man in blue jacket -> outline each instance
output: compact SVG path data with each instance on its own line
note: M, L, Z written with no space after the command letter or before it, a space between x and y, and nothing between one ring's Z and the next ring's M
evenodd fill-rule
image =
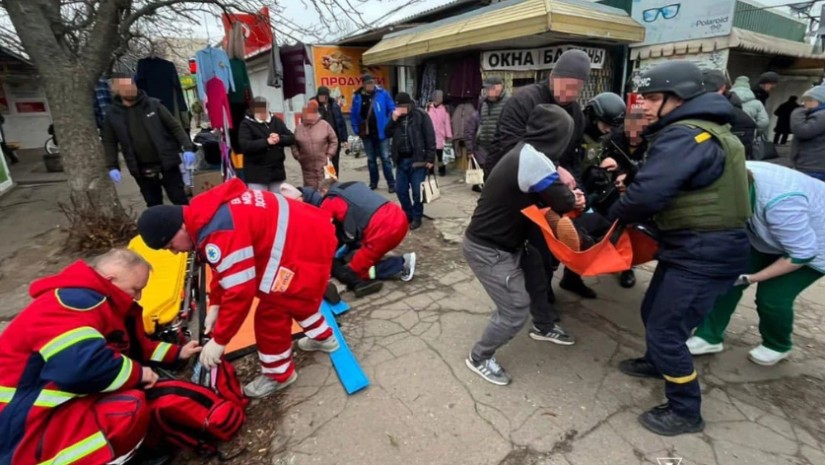
M626 224L652 220L660 231L658 264L642 305L641 313L646 332L647 352L644 357L622 361L619 367L622 372L632 376L664 379L668 403L645 412L638 418L643 426L658 434L668 436L701 431L704 427L701 411L701 393L696 371L686 343L692 329L699 325L718 297L724 294L748 267L749 244L744 225L751 214L744 146L731 132L729 124L733 118L733 107L724 96L714 93L705 93L701 70L687 61L672 61L658 66L642 74L638 91L644 98L644 113L650 123L644 135L650 144L646 162L621 198L610 210L609 216Z
M366 73L362 78L362 86L354 93L350 115L352 128L362 139L367 156L370 179L369 187L374 190L378 187L379 176L377 160L380 156L385 179L388 185L389 193L395 193L395 184L390 157L390 151L388 138L385 129L395 108L393 100L388 92L375 84L373 77Z

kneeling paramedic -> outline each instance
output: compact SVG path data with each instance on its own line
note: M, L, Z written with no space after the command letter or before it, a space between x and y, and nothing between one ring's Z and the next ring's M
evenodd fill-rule
M318 195L312 195L309 188L301 188L306 201L315 205L331 214L338 233L339 241L348 249L354 249L354 254L348 264L336 260L332 275L345 284L359 297L374 292L366 284L376 279L382 280L399 277L404 281L410 281L414 275L416 254L410 253L399 256L384 257L387 253L399 246L406 236L410 228L405 214L401 207L369 189L366 184L359 182L339 183L330 178L322 182Z
M652 219L660 231L658 264L642 304L641 314L646 332L647 352L643 358L621 361L620 370L630 376L664 378L667 403L640 415L640 421L648 430L667 436L701 431L704 427L701 411L701 393L697 375L686 342L692 329L699 325L721 295L725 294L748 266L749 244L744 226L751 215L744 147L737 137L729 131L734 109L722 95L704 92L701 70L689 62L675 61L662 64L642 74L638 92L644 96L644 113L651 124L645 132L650 145L646 161L620 200L611 207L609 216L626 224L642 222Z
M135 303L147 283L151 267L142 257L128 250L115 249L94 259L91 265L78 261L57 274L34 282L29 291L33 300L9 325L0 337L0 463L14 465L56 464L97 465L104 463L122 463L133 455L147 434L151 416L143 388L151 388L159 378L148 365L170 364L190 357L201 350L194 341L182 346L149 340L144 331L141 307Z
M211 267L213 272L210 290L210 309L206 318L206 328L213 338L203 348L200 360L206 368L216 367L227 345L239 330L257 296L259 301L255 315L254 327L262 374L245 386L244 393L251 398L265 397L292 384L297 378L293 363L291 329L293 319L302 327L307 337L297 343L302 350L332 352L338 348L338 343L319 310L330 275L330 270L336 246L334 228L328 214L310 206L267 191L249 190L240 179L233 179L192 199L190 206L156 206L145 211L138 220L138 231L149 247L177 252L197 251Z

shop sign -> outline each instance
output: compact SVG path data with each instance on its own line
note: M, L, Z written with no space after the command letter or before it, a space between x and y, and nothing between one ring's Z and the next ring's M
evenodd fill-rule
M640 45L660 44L664 43L677 42L729 35L732 30L736 0L633 0L632 9L632 18L645 27L645 39Z
M591 59L591 69L601 69L604 65L606 53L605 49L600 48L582 47L571 45L560 45L542 48L490 51L482 53L482 69L486 71L527 71L552 69L562 54L569 50L576 49L585 51Z
M729 56L729 48L708 53L704 53L683 55L675 55L667 57L641 60L637 69L634 70L631 77L632 87L635 89L639 87L641 74L651 69L657 65L673 60L687 61L696 65L701 69L717 69L726 72Z
M331 97L336 99L344 113L350 112L353 95L362 85L362 76L367 73L371 75L378 86L389 88L389 69L385 67L367 67L362 64L362 55L366 49L362 48L327 46L312 46L315 85L316 89L321 86L329 88Z

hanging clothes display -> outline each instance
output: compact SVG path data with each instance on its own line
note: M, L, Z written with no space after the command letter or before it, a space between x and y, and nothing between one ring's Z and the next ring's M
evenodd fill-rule
M419 108L425 108L430 99L431 96L436 89L437 81L437 66L435 62L431 60L426 64L420 81L421 83L419 97Z
M148 57L138 61L135 82L138 88L142 90L151 97L159 99L166 108L181 121L185 128L189 127L188 109L175 64L169 61L158 57Z
M306 93L307 82L305 66L311 63L305 44L299 42L295 45L282 47L280 50L280 57L283 64L284 72L283 77L284 99L290 99L297 95Z
M273 40L269 56L269 61L268 65L269 67L267 81L267 85L271 87L280 88L283 84L284 73L283 66L280 56L280 50L276 42Z
M233 126L230 118L231 110L226 89L222 80L218 77L214 77L205 83L206 97L206 106L211 125L214 128L223 129L227 127L232 128Z
M231 145L234 151L239 153L240 149L237 137L237 133L240 123L243 119L248 108L248 103L252 97L251 86L245 62L243 60L232 58L230 64L235 85L235 89L228 93L228 97L230 109L231 121L230 137Z
M207 96L206 83L216 77L222 81L224 89L229 90L234 90L235 86L231 69L229 57L224 50L209 46L204 49L196 52L197 78L197 83L198 93L201 101L207 101Z
M226 43L226 52L230 59L244 59L245 47L244 49L245 42L244 38L243 25L239 20L232 23L232 28L228 35Z
M481 70L481 65L477 54L466 56L452 69L447 93L450 98L466 99L470 98L477 99L481 92L482 86Z

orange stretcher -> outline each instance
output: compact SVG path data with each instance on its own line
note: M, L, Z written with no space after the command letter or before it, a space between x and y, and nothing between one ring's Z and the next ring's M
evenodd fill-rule
M657 249L658 245L653 239L641 232L624 229L615 244L609 240L619 224L615 222L602 240L592 247L586 250L578 252L571 249L556 238L545 218L546 208L540 209L534 205L521 210L523 214L540 227L548 246L554 257L571 270L583 276L593 276L620 272L630 269L632 265L637 265L653 260Z

